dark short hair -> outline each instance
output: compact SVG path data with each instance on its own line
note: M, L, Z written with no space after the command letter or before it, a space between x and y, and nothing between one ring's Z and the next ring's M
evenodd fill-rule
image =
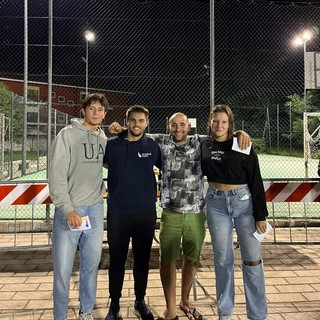
M97 93L93 93L89 95L85 98L85 99L82 105L82 108L85 109L93 103L99 101L102 106L107 110L107 109L109 105L107 99L104 95Z
M128 120L132 112L133 113L137 112L141 113L144 113L147 120L149 117L149 113L148 109L143 106L137 105L133 105L135 106L131 106L126 112L126 119Z

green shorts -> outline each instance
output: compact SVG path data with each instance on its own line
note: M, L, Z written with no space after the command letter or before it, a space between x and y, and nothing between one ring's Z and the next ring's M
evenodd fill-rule
M198 261L200 256L202 245L205 237L206 229L206 217L204 212L198 213L177 213L167 209L163 209L160 225L160 233L159 237L160 241L160 261L166 263L178 260L180 256L180 247L182 242L182 251L184 256L191 261Z

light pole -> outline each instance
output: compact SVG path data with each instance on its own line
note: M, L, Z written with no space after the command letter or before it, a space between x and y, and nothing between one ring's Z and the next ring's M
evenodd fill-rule
M88 94L88 90L89 72L89 42L90 42L94 41L95 37L95 34L92 32L88 30L84 32L84 36L86 41L86 56L85 60L86 66L86 84L85 89L86 87L86 97Z
M304 135L303 133L304 139L304 149L305 171L305 176L307 179L308 175L308 150L307 133L305 127L306 127L307 115L306 117L307 107L307 98L306 77L306 43L311 39L313 35L312 31L308 30L305 30L302 34L298 35L293 41L294 46L299 46L303 45L304 55L304 108L303 119Z
M294 46L299 46L303 45L304 55L304 112L308 111L307 110L307 96L306 79L305 80L306 74L306 70L305 72L306 64L306 43L311 39L313 35L312 31L308 30L305 30L302 34L298 35L293 41Z

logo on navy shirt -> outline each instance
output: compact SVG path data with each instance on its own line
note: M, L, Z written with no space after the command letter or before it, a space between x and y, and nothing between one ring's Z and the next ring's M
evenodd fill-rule
M142 153L138 152L138 157L141 158L147 158L153 154L151 153Z

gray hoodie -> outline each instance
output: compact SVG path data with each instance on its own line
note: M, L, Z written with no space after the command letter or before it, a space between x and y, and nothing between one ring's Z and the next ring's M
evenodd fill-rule
M105 189L103 178L102 166L107 140L105 133L100 128L95 132L84 127L78 119L72 119L70 124L61 130L54 141L51 148L49 172L49 185L50 195L54 205L66 215L72 211L78 206L90 206L102 200Z

